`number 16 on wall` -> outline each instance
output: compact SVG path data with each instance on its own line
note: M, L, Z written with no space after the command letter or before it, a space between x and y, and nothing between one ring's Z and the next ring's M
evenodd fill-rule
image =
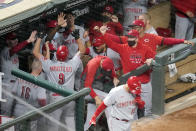
M0 73L0 102L6 102L6 99L2 99L2 76L5 74L1 72Z

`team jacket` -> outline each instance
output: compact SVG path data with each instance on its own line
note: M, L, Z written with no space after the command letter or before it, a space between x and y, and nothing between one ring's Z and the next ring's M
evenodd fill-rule
M146 59L150 58L154 58L155 54L149 47L140 43L138 43L138 46L134 48L130 47L127 43L123 44L120 44L116 42L112 41L110 37L112 35L108 35L108 33L105 33L103 37L105 41L105 42L108 46L108 47L112 49L120 54L122 66L123 68L123 72L124 74L134 70L138 67L142 65L143 65L146 60ZM145 83L149 82L150 78L149 72L148 71L139 76L141 78L141 82L144 83Z
M190 11L195 14L193 15L196 15L196 0L172 0L172 2L171 0L172 4L177 10L176 14L181 17L188 17L184 14L188 11Z
M168 38L167 38L160 36L152 34L146 33L145 32L144 36L139 38L139 41L140 43L145 45L151 48L153 52L154 51L156 54L156 50L159 45L172 45L179 44L184 42L184 39ZM126 43L128 38L125 36L121 36L109 35L110 39L115 42L120 43L126 44L124 43Z
M90 88L91 90L90 95L93 99L96 95L97 96L93 89L94 88L101 90L103 89L101 88L104 88L99 86L99 82L103 83L106 79L106 75L105 77L101 72L99 66L100 68L100 64L101 60L105 58L107 56L96 56L96 57L90 60L86 66L82 74L82 80L84 80L84 87ZM112 73L110 79L117 76L116 75L116 74L114 70L112 70Z

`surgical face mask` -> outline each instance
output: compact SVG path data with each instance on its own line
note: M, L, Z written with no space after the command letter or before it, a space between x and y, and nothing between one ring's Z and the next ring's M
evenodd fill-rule
M130 46L134 46L136 43L135 39L134 41L128 41L128 45Z

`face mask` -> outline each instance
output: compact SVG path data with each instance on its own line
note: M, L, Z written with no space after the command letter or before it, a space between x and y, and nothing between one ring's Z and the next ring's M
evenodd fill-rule
M128 41L128 45L131 46L133 46L137 43L134 41Z

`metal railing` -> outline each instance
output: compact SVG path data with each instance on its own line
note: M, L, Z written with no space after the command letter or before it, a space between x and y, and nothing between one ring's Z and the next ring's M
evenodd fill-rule
M32 118L36 116L42 115L43 114L39 112L46 112L48 113L54 111L63 106L67 103L71 101L76 99L76 131L80 131L83 130L84 120L84 96L89 94L90 93L90 89L89 88L85 88L78 92L73 91L68 89L64 89L60 86L51 82L35 77L25 72L18 69L14 69L13 71L12 69L12 74L18 77L37 85L46 89L50 91L52 91L66 97L66 98L63 99L57 102L49 104L49 105L43 107L29 112L15 119L4 124L0 125L0 130L2 130L10 127L18 123L28 121ZM81 117L77 117L78 114Z

